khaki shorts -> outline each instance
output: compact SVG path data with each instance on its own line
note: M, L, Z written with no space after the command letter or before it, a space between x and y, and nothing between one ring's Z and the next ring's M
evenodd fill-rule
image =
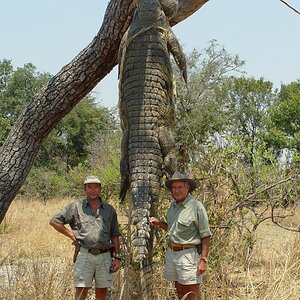
M197 268L199 261L199 255L196 248L191 248L176 252L169 248L168 247L166 254L166 259L164 275L165 279L172 281L176 281L183 285L198 284L202 283L202 275L197 275Z
M109 270L111 265L111 255L109 251L102 254L94 255L90 253L86 252L79 252L75 263L73 269L74 287L84 287L91 288L92 286L93 278L95 281L95 288L108 288L112 286L112 275Z

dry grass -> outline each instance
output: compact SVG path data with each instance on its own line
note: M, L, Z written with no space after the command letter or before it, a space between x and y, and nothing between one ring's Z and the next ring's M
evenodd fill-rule
M13 300L24 299L63 300L73 299L72 270L72 253L73 249L68 239L54 231L49 224L50 217L73 199L57 199L49 201L45 205L37 200L19 200L13 202L4 221L0 226L0 299ZM241 265L238 250L234 251L234 247L228 247L236 241L223 240L223 251L212 250L210 262L210 267L205 277L205 282L203 286L203 296L205 300L227 299L268 300L298 300L300 293L300 240L299 233L288 232L270 223L265 223L260 226L249 269L245 271ZM128 268L124 268L115 275L115 285L111 292L111 299L141 299L138 284L138 274ZM173 286L162 279L164 254L161 250L161 245L158 245L155 258L154 273L155 299L176 299ZM300 214L287 222L297 224ZM91 290L91 300L93 295Z
M71 253L72 249L68 240L54 231L49 224L49 220L55 212L61 209L68 203L70 203L71 199L59 199L50 201L45 204L37 200L18 200L13 202L3 222L5 229L5 233L0 236L1 247L0 250L0 257L4 258L8 256L11 259L15 260L33 258L43 258L47 257L51 258L66 258L71 257Z

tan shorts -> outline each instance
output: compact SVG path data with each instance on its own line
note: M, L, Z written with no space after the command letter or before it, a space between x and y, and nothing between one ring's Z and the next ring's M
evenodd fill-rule
M202 283L202 275L197 275L197 268L199 261L199 255L196 248L191 248L176 252L169 248L168 247L166 254L166 259L164 275L165 279L172 281L176 281L184 285L197 284Z
M109 251L102 254L96 255L86 252L79 252L75 263L73 269L74 287L85 287L90 288L92 287L93 279L95 280L95 288L108 288L112 286L112 275L109 270L111 265L111 255Z

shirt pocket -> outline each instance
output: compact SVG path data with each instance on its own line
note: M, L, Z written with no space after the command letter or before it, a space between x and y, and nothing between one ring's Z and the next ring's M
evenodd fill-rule
M191 217L186 219L186 218L181 217L181 218L178 219L178 224L181 226L185 227L189 227L193 221L193 219Z
M180 239L188 241L189 240L193 237L194 233L194 227L193 222L194 220L192 215L189 215L185 214L181 216L180 215L178 219L177 230L177 234Z
M178 221L178 235L182 238L184 237L188 239L189 235L190 237L190 232L192 228L191 227L193 220L190 216L189 218L179 218Z

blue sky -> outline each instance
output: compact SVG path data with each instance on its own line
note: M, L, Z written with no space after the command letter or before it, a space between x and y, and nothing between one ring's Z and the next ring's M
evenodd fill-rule
M248 75L257 78L263 77L273 82L275 87L280 87L280 83L289 83L300 78L300 16L291 10L278 0L211 0L189 18L172 28L184 48L185 53L195 48L201 50L207 47L210 40L215 39L232 55L237 55L247 62L244 69ZM0 35L0 59L11 59L15 68L20 67L29 62L36 66L39 72L48 72L54 75L65 65L71 61L93 38L97 33L101 25L108 0L90 0L86 1L78 0L10 0L1 2ZM102 105L110 107L117 105L118 97L117 71L116 67L95 89L95 95ZM300 0L286 0L289 4L300 10Z

